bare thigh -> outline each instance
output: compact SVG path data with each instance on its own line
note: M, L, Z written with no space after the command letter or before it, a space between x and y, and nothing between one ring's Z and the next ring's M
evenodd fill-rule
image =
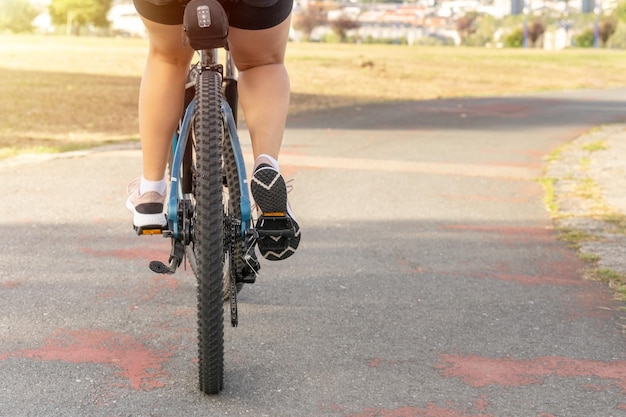
M264 65L284 63L285 52L289 34L290 26L290 16L281 23L276 26L267 29L257 30L250 30L231 27L229 30L229 43L233 58L239 70L244 71L248 69Z
M194 51L189 47L187 43L183 43L182 33L183 33L182 25L168 25L159 23L143 18L142 19L148 32L150 43L150 52L158 54L161 58L173 64L188 65Z

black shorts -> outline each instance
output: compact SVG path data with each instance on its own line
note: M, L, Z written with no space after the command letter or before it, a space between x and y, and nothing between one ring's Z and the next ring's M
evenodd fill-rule
M269 7L256 7L248 5L241 0L236 2L231 0L219 0L228 16L230 26L242 29L257 30L270 28L276 26L281 23L290 15L293 5L293 0L279 0L273 5ZM183 23L184 6L175 1L172 5L159 6L155 5L145 0L133 0L136 10L142 17L155 22L168 25L178 25Z

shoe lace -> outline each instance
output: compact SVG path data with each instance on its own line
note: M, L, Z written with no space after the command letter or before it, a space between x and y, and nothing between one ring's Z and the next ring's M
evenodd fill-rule
M286 185L287 193L289 194L293 189L293 184L292 184L295 180L294 178L290 178L290 179L286 181Z
M129 183L128 183L126 191L127 191L127 194L130 194L134 189L139 187L139 184L141 180L141 177L138 177L134 179Z

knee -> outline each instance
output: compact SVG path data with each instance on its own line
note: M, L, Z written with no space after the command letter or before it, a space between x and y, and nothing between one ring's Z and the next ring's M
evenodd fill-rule
M148 56L148 60L168 65L182 69L187 70L190 64L193 52L188 46L183 46L182 43L177 47L171 47L165 48L152 44L149 49Z
M236 65L238 70L243 72L249 70L259 67L279 65L281 66L284 65L284 58L281 54L274 55L270 54L270 55L250 57L239 57L239 59L234 59Z

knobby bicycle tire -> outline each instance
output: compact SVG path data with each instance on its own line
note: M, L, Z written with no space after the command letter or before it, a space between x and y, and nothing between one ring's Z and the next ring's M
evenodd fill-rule
M192 250L195 263L195 274L197 279L199 370L199 381L200 389L207 394L218 394L223 387L224 361L223 336L224 328L223 290L225 271L223 177L222 144L224 136L224 126L221 114L221 75L215 71L205 70L199 74L196 86L196 110L193 133L195 155L192 159L193 179L193 195L194 201Z

